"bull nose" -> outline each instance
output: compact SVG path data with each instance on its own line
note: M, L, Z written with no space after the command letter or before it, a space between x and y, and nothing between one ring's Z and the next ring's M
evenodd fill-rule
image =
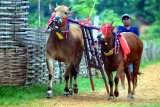
M57 21L61 20L60 19L60 16L56 16L54 20Z
M98 34L97 39L100 39L102 36L102 34Z

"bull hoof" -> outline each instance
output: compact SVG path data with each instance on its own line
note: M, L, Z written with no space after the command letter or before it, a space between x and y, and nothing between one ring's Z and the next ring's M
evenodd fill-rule
M118 97L119 96L119 92L117 91L114 92L115 97Z
M51 90L47 91L47 98L52 98L53 95Z
M108 100L110 100L114 99L114 96L110 96L109 95Z
M114 99L114 97L113 93L110 93L109 98L108 96L108 100L110 100Z
M74 88L74 93L77 94L78 92L78 88Z
M64 95L65 96L70 96L70 92L66 92L65 90Z
M132 100L135 98L135 95L128 94L127 97L127 99Z
M76 95L78 92L78 85L76 84L74 84L74 86L73 90Z
M131 98L132 100L135 99L135 95L131 95Z
M70 87L69 90L69 94L72 95L73 93L72 87Z

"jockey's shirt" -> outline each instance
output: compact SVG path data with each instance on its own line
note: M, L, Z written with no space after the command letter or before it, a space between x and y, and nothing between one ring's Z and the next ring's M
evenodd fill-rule
M130 29L128 29L124 26L118 26L117 31L118 29L118 33L126 32L130 32L134 33L139 36L139 32L137 27L133 26L130 26Z

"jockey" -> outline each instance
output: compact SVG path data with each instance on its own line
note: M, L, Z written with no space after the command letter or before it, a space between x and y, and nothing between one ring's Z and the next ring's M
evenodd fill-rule
M133 26L131 26L131 16L129 14L126 14L122 15L122 24L123 22L124 26L118 26L117 30L119 34L120 33L125 32L130 32L135 33L138 37L139 35L139 31L137 27Z
M131 22L132 22L130 14L126 14L122 15L122 24L123 22L124 26L118 26L117 31L119 33L126 32L130 32L135 33L138 37L139 35L139 31L137 27L133 26L131 26ZM130 72L133 72L133 64L130 64L129 66Z
M117 30L115 31L117 31L116 34L119 33L126 32L130 32L135 33L138 37L139 35L139 31L137 27L133 26L131 26L132 19L130 15L131 14L126 14L122 15L121 21L122 19L123 26L118 26ZM133 64L130 64L129 67L130 72L133 73ZM122 73L120 76L121 76L121 80L122 84L124 84L124 80L122 79L125 77Z

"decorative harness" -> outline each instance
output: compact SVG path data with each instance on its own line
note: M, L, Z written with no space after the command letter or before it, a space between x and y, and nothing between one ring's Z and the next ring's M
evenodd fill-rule
M105 51L107 50L102 50L102 52L103 52L105 56L110 56L114 54L117 55L119 53L120 43L117 35L113 32L112 32L114 36L115 34L114 39L114 45L113 43L114 47L107 52Z
M123 35L119 34L115 33L117 32L113 32L112 31L111 28L112 28L112 24L105 24L100 28L102 29L100 29L103 34L104 35L108 35L106 34L112 33L114 36L114 48L108 51L107 54L105 51L104 54L105 56L109 56L115 54L116 55L119 53L120 45L123 52L124 60L128 59L127 58L127 55L131 54L130 53L130 49L126 40Z
M116 56L119 52L120 44L117 33L111 31L112 25L110 24L103 24L100 30L101 31L103 35L107 35L112 32L112 33L114 36L114 41L113 39L114 43L113 41L114 45L113 43L114 47L112 49L107 52L105 51L107 50L102 50L102 52L103 52L105 56L109 56L115 54Z
M56 14L54 13L52 13L51 17L48 21L48 26L45 32L49 31L47 30L50 29L55 32L56 32L57 35L59 39L63 39L63 37L60 32L62 32L66 33L66 40L68 37L69 29L70 27L68 19L68 17L64 18L62 18L64 26L65 25L66 25L65 30L61 30L57 28L53 28L54 23L55 25L55 20L54 19Z

